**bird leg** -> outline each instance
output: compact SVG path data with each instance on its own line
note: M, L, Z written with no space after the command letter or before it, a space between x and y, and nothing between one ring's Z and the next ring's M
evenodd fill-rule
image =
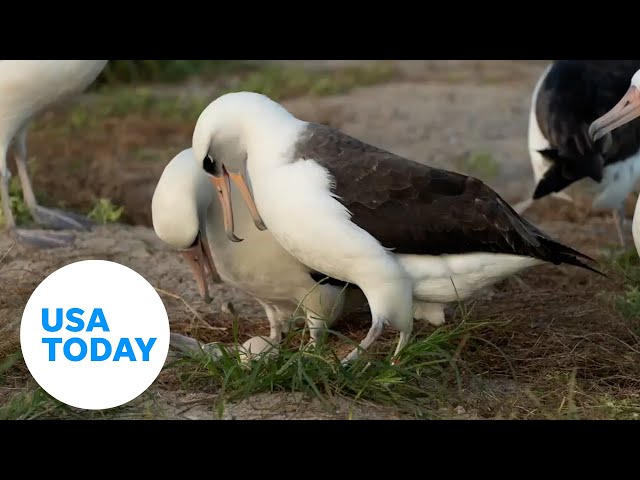
M324 319L317 316L310 311L307 311L307 325L309 329L310 339L305 348L313 348L320 343L324 342L327 330L327 324Z
M266 303L260 299L256 299L262 306L267 316L270 326L270 332L269 339L279 344L282 340L283 322L283 315L279 314L273 306Z
M400 332L399 339L396 349L393 356L392 365L396 365L398 362L397 357L400 352L408 343L410 339L411 330Z
M358 284L367 298L371 313L372 323L369 331L358 347L353 350L342 360L342 365L359 357L360 349L366 350L381 336L384 326L388 325L396 331L401 333L399 343L394 354L396 356L406 344L413 329L413 284L399 265L385 262L379 270L380 276L375 278L375 283L368 289L366 284Z
M378 317L374 317L371 327L367 335L356 348L351 351L340 363L345 364L356 359L360 356L360 350L366 350L379 338L383 331L384 326L384 322Z
M623 204L621 207L613 211L613 220L615 224L620 244L622 248L627 248L627 244L626 239L624 234L625 218L625 208Z
M15 230L15 221L12 213L10 200L9 193L9 183L10 177L9 173L7 169L4 171L0 171L0 190L4 220L7 229L11 231Z
M93 224L90 220L83 216L55 209L51 209L40 206L37 202L27 169L27 151L26 142L27 130L25 126L17 135L14 147L17 168L21 183L23 194L23 198L29 209L31 214L36 222L49 228L56 230L68 229L77 230L89 230Z
M9 184L10 176L8 170L0 171L0 194L4 219L8 232L17 242L33 246L39 248L52 248L61 247L67 245L73 241L75 237L72 235L52 235L47 232L37 230L17 229L14 216L11 209L11 205L9 193Z

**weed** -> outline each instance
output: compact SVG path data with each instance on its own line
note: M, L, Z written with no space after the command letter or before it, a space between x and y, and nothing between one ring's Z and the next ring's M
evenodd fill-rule
M124 207L120 206L120 207L115 206L110 199L100 198L95 204L88 217L101 224L113 223L118 221L124 211Z
M21 225L32 221L32 216L23 198L21 184L18 176L13 176L11 179L9 189L10 204L14 219L17 225ZM5 225L4 212L0 207L0 225Z

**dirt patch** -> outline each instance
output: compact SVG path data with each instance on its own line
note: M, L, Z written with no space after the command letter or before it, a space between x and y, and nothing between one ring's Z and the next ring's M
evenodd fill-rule
M223 302L232 301L240 317L240 340L268 333L268 324L258 303L242 292L227 286L213 286L214 303L207 305L200 300L188 268L150 229L150 200L161 171L173 155L190 145L193 122L132 114L62 134L52 126L34 130L30 139L30 154L35 171L34 182L45 203L61 204L86 214L97 197L106 197L125 208L125 221L133 225L110 225L78 236L75 247L39 252L14 245L4 233L0 234L0 257L9 252L0 264L0 317L5 325L19 323L22 308L38 283L55 269L74 261L93 258L113 260L134 268L158 288L168 310L173 331L200 335L204 341L229 342L231 317L222 311ZM611 297L626 288L621 277L613 271L609 280L574 267L542 266L499 284L473 302L472 318L489 320L489 324L460 347L458 362L462 377L459 383L453 374L441 381L448 391L433 415L451 418L545 418L563 410L565 403L602 404L604 398L637 398L640 374L640 341L632 325L611 307ZM478 176L514 203L527 197L533 185L526 144L530 92L545 64L540 62L403 62L404 81L360 89L341 96L292 99L284 104L302 118L328 123L362 139L419 161ZM589 215L587 207L575 208L564 201L550 199L539 202L526 214L559 240L605 261L605 247L616 243L615 229L606 213ZM348 401L329 414L317 405L283 395L262 397L226 408L222 418L346 418L350 413ZM163 374L150 390L163 407L157 418L214 418L214 396L204 393L184 394L171 375ZM352 339L361 339L369 325L365 312L343 320L337 327ZM353 418L403 418L401 411L357 407ZM63 110L49 113L41 123L55 125L67 121ZM610 410L596 410L590 417L608 417ZM452 309L447 312L449 322L457 322ZM634 199L628 200L631 213Z

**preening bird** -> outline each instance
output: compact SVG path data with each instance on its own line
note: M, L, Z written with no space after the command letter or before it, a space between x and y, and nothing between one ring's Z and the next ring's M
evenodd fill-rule
M225 94L213 101L201 114L195 127L192 142L194 164L208 173L224 210L225 228L229 245L236 245L233 212L252 216L256 233L266 228L281 246L308 268L335 279L357 285L366 297L372 314L372 326L359 348L367 349L380 335L387 324L401 333L395 355L408 343L413 326L413 303L430 314L442 311L444 303L467 298L473 293L523 269L546 262L570 264L598 272L581 260L590 258L554 240L517 214L499 195L478 179L420 164L368 144L329 127L303 121L266 96L250 92ZM231 179L243 191L246 208L232 208L237 201L229 195ZM342 361L348 361L360 355L357 347Z
M37 203L36 198L27 169L27 134L30 123L36 116L54 105L82 92L95 80L107 64L108 60L1 60L0 65L0 195L6 228L20 241L42 248L47 248L66 245L74 238L70 233L17 229L10 202L9 191L10 173L7 166L7 156L10 146L14 146L17 169L20 178L24 200L34 220L39 224L55 230L63 229L82 230L89 228L91 222L84 217L68 212L43 207Z
M209 181L209 177L195 160L192 149L186 149L174 157L166 166L157 184L152 200L152 216L154 229L159 238L179 251L187 258L197 282L201 296L209 303L208 283L222 281L251 295L263 306L270 324L270 339L280 342L282 333L288 331L290 317L306 315L313 343L319 336L343 311L345 304L352 309L364 303L363 295L354 288L345 288L344 282L321 283L325 277L294 258L275 240L270 232L257 230L248 211L238 211L232 228L244 238L242 242L230 242L227 237L229 230L222 205L214 198L215 192ZM244 197L240 190L233 189L226 198L239 203ZM211 278L204 278L208 272Z

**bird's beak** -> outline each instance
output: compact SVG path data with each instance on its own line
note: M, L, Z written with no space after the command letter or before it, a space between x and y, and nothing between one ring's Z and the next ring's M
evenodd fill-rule
M593 141L596 141L615 129L623 125L640 116L640 90L636 87L632 85L618 103L609 111L590 124L589 133Z
M233 242L243 241L234 234L234 226L233 213L231 201L229 175L224 165L222 168L223 173L221 177L210 176L210 180L216 189L221 206L222 204L225 233L228 239Z
M267 228L260 216L253 198L245 179L242 174L228 173L228 174L237 186L250 212L256 227L260 230L266 230Z
M210 180L218 193L218 197L222 205L225 231L227 237L234 242L243 241L234 234L234 225L233 212L230 193L230 178L238 188L249 210L255 225L260 230L266 230L266 226L262 220L245 179L243 174L229 173L224 165L222 167L222 176L218 177L211 175Z
M179 252L187 261L192 270L200 295L205 303L210 303L212 299L209 294L206 279L206 271L210 274L211 278L214 283L220 283L221 280L213 261L206 237L202 232L200 232L194 245L188 249Z

